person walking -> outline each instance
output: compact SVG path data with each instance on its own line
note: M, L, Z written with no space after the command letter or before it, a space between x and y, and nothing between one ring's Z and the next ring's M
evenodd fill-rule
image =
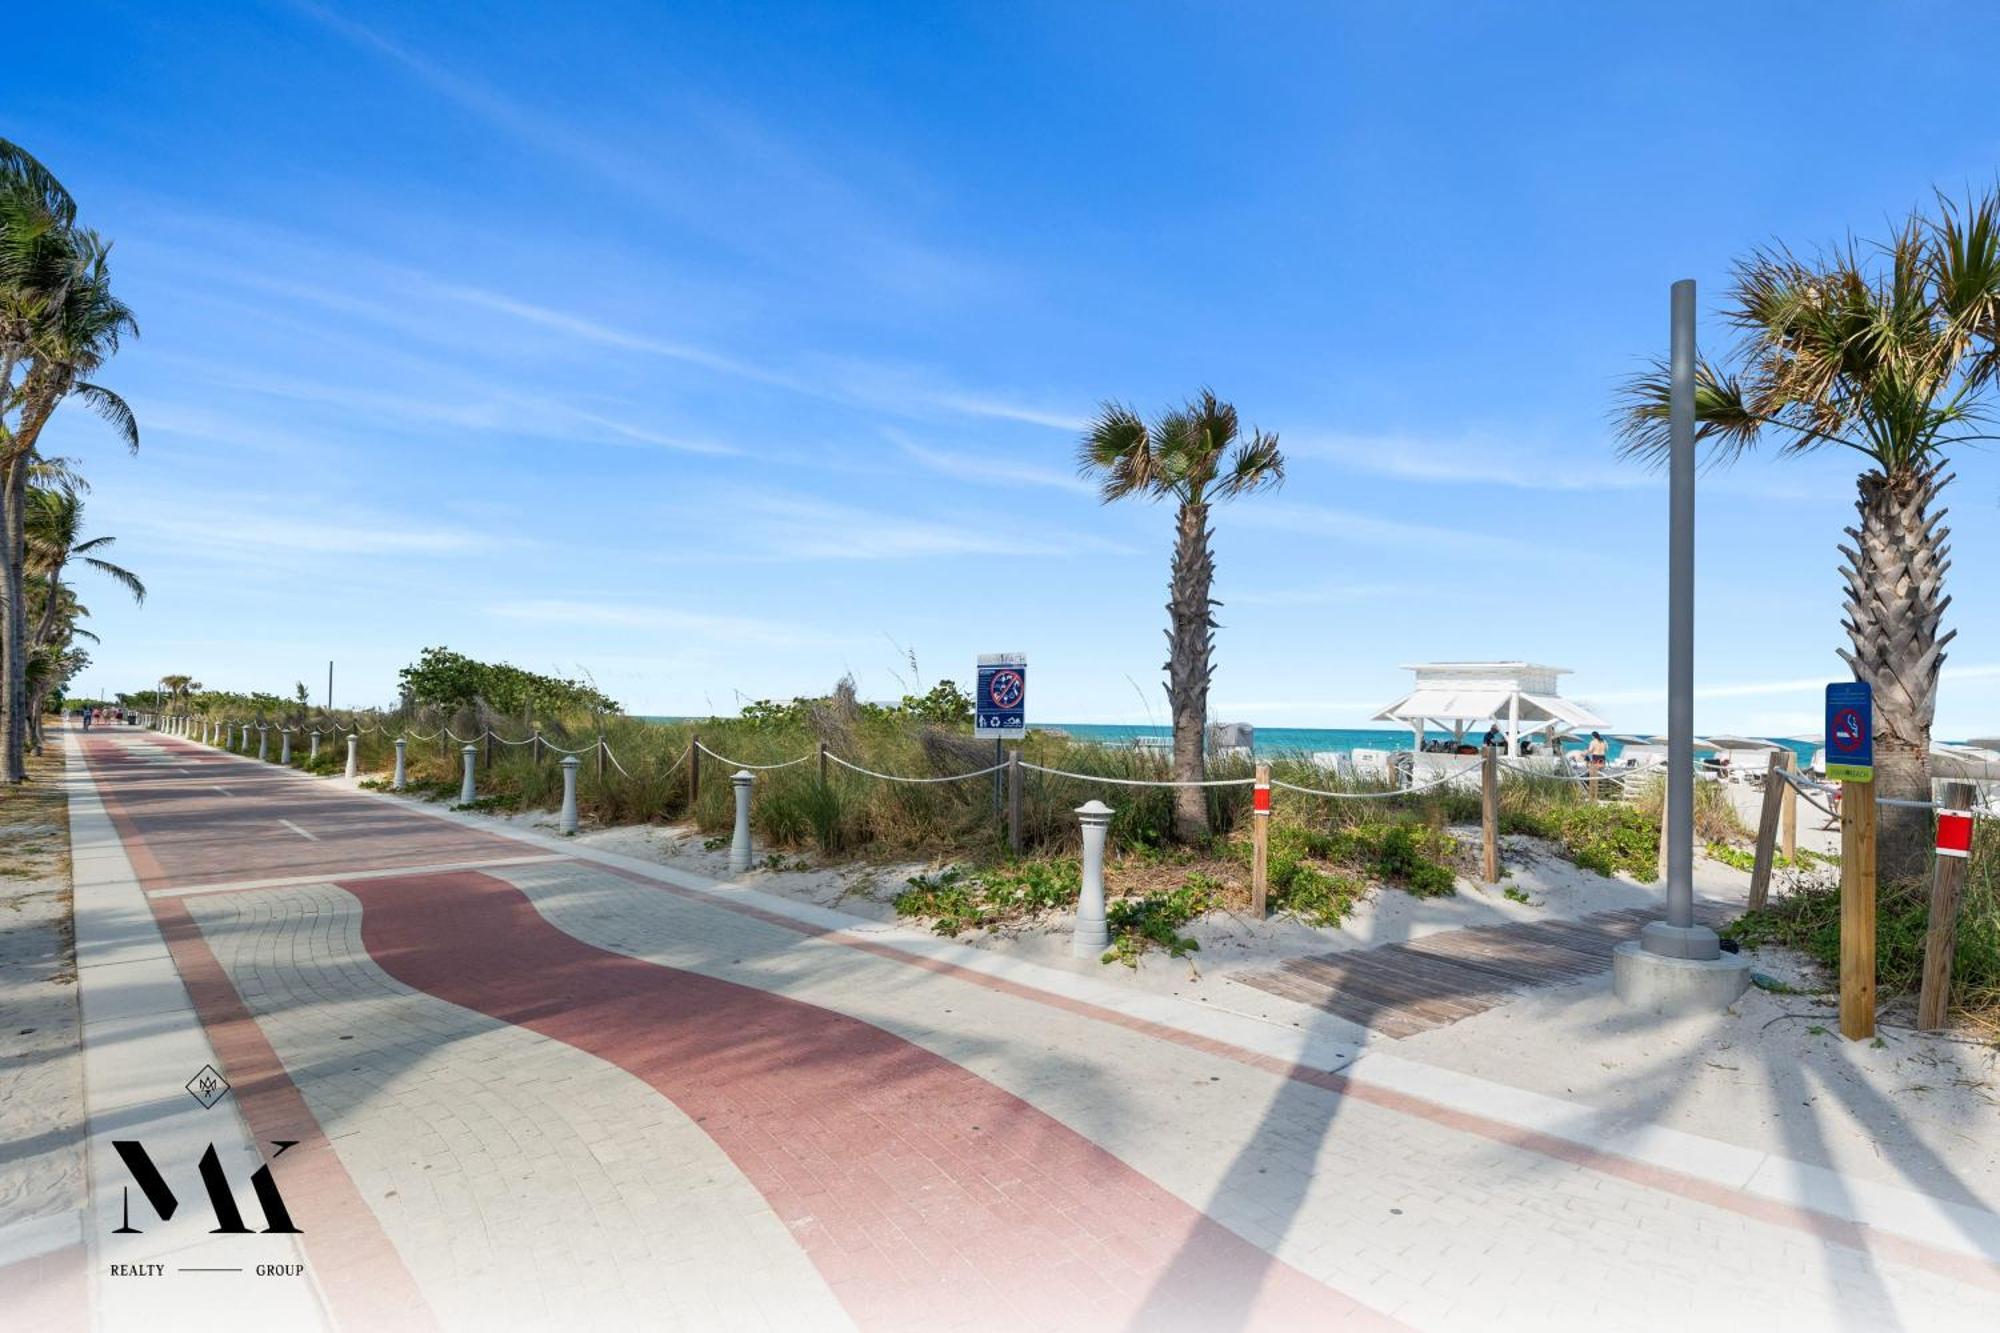
M1608 756L1608 745L1599 732L1593 731L1586 747L1586 765L1590 773L1594 775L1602 772Z
M87 732L91 729L93 720L93 711L91 707L87 706L81 710L81 719L82 729Z

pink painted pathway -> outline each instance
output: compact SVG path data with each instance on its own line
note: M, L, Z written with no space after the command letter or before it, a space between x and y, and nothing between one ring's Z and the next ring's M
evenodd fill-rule
M101 733L83 742L97 788L241 1111L258 1141L298 1141L276 1164L328 1322L345 1329L634 1327L784 1329L1602 1329L1764 1310L1777 1327L1992 1327L2000 1317L2000 1271L1979 1259L1329 1072L874 939L559 852L179 740Z

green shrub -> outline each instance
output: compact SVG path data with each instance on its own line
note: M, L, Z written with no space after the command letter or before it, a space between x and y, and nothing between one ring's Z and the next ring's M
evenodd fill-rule
M1365 891L1365 884L1346 876L1328 873L1308 864L1292 860L1281 884L1275 872L1271 876L1270 904L1273 910L1289 913L1307 925L1318 927L1336 926L1346 918Z
M1183 957L1199 948L1197 941L1179 934L1180 928L1223 905L1225 886L1219 881L1196 872L1180 888L1117 900L1107 905L1107 924L1111 937L1111 946L1102 956L1103 963L1120 962L1135 968L1141 956L1151 947L1165 948L1172 957Z
M1081 864L1074 859L1014 862L971 873L956 865L932 874L909 877L907 889L893 900L898 915L931 919L934 931L949 936L1058 908L1073 908L1081 893Z
M1974 847L1960 901L1952 977L1953 1006L1989 1015L2000 1008L2000 824L1986 819L1976 825ZM1781 945L1801 950L1831 969L1838 966L1841 910L1838 874L1808 871L1789 874L1765 908L1747 912L1723 928L1723 934L1749 946ZM1930 877L1881 882L1877 892L1877 986L1883 995L1914 992L1920 985L1929 921Z
M1622 870L1648 883L1657 877L1659 834L1657 822L1634 807L1616 802L1553 804L1527 809L1502 809L1500 832L1533 835L1558 843L1572 863L1608 877Z

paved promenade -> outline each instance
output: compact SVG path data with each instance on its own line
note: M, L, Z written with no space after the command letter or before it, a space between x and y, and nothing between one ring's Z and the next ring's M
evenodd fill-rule
M1653 1329L1727 1322L1769 1329L2000 1328L2000 1218L1701 1139L1600 1123L1581 1109L1396 1059L1393 1040L1359 1051L1350 1024L1298 1031L1054 971L380 796L151 733L97 731L69 734L92 1198L81 1247L11 1257L0 1235L0 1309L33 1309L42 1328L456 1330L571 1328L816 1329ZM178 1207L164 1218L124 1143L139 1145ZM91 1311L51 1298L49 1284L81 1268ZM204 1107L203 1065L229 1086ZM243 1232L216 1226L232 1206Z

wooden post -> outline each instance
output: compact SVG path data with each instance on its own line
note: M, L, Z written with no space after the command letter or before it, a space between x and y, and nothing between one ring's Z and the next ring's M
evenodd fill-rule
M1766 905L1775 854L1783 791L1789 790L1789 784L1780 776L1788 750L1770 754L1765 781L1747 906L1749 910L1759 910Z
M1492 746L1483 746L1482 750L1481 787L1482 844L1481 863L1482 878L1489 884L1497 883L1501 877L1498 844L1498 780L1497 749Z
M698 733L693 733L690 738L688 757L688 810L690 814L695 810L699 798L701 752Z
M531 737L531 748L534 765L540 767L543 762L543 743L539 727L535 725Z
M1797 846L1798 793L1789 781L1780 780L1782 788L1782 801L1779 840L1779 847L1782 854L1788 861L1796 861ZM1779 753L1780 767L1788 773L1796 768L1796 759L1792 752L1788 749Z
M1954 959L1959 901L1968 870L1968 858L1940 853L1936 856L1917 1024L1919 1030L1936 1030L1944 1027L1950 998L1950 984ZM1970 810L1974 791L1972 784L1964 782L1946 782L1940 807L1951 810Z
M606 748L604 736L600 733L597 738L597 743L595 749L596 775L600 785L606 781Z
M1854 1041L1874 1036L1876 991L1876 791L1873 782L1846 781L1842 783L1841 808L1842 859L1840 949L1840 1026L1843 1036Z
M823 786L829 782L828 746L822 739L818 746L818 774L819 782Z
M1588 777L1587 788L1589 803L1594 804L1599 801L1599 787L1601 767L1586 759Z
M1252 914L1260 920L1268 915L1268 852L1271 794L1269 764L1260 763L1255 766L1253 791L1252 860Z
M1667 864L1668 860L1669 841L1667 832L1666 793L1663 789L1658 856L1656 874L1656 881L1664 884L1668 876Z
M482 770L490 770L492 762L494 737L491 725L491 718L485 716L482 709L483 731L483 741Z
M1008 834L1010 853L1015 856L1020 856L1022 841L1022 773L1019 750L1009 751L1007 768Z

